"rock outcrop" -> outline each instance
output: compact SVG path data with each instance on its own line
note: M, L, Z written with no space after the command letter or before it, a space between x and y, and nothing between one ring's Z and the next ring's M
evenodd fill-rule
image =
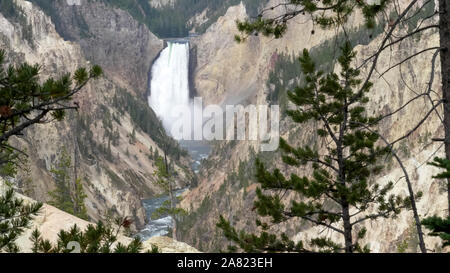
M57 31L64 39L80 45L84 56L93 63L101 65L111 79L136 93L139 98L144 98L147 90L148 76L152 62L163 48L163 41L159 39L143 24L138 22L124 10L112 7L100 1L85 1L80 5L70 6L62 1L53 1L54 13L53 18Z
M36 229L40 231L43 240L48 240L52 243L56 243L58 238L58 233L62 230L67 231L75 225L82 230L86 229L89 224L94 224L67 213L47 204L44 204L38 216L33 219L32 224L17 240L16 243L18 246L21 253L32 253L32 242L30 239L32 232ZM143 252L151 251L153 247L157 247L160 253L199 253L198 250L184 243L176 241L171 238L163 236L164 237L153 237L143 242ZM117 242L127 244L131 242L133 239L122 234L118 236ZM35 202L35 201L19 194L17 197L23 199L27 202ZM2 183L0 180L0 194L3 189Z

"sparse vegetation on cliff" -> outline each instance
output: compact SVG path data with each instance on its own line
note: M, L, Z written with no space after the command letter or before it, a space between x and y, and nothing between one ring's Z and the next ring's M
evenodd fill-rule
M327 74L318 68L306 49L299 59L303 74L306 80L305 84L288 92L288 98L296 107L287 111L287 115L296 123L303 124L313 119L318 125L317 132L319 140L332 139L326 151L313 150L310 146L294 147L281 138L280 148L283 152L282 160L286 165L296 168L310 166L313 171L312 175L301 177L294 173L285 176L278 168L268 172L265 165L256 161L256 178L261 187L256 191L257 197L254 204L260 217L271 217L271 224L263 220L257 220L257 224L262 230L260 236L236 231L225 218L221 217L217 227L222 229L226 237L246 252L269 251L289 251L301 252L318 251L335 252L344 251L348 253L370 251L369 246L360 245L359 240L364 238L367 229L358 227L365 221L394 217L404 208L409 207L408 198L392 194L393 183L382 184L374 183L369 184L369 177L381 173L383 166L377 164L377 160L388 154L390 149L376 145L379 135L374 128L380 120L378 117L371 117L365 113L365 106L369 101L367 96L372 86L371 81L361 86L360 71L351 66L356 54L352 49L351 43L347 40L341 48L342 52L338 60L341 71L339 75L331 72ZM299 241L294 243L285 233L280 236L266 232L272 224L279 224L292 219L302 219L314 225L330 229L340 234L346 245L341 245L327 237L318 235L313 237L307 242ZM282 198L293 191L296 195L287 205ZM369 207L375 208L375 212L368 212ZM351 231L360 230L356 236Z
M149 1L145 0L132 1L122 0L102 0L106 3L111 4L127 11L136 19L141 22L146 24L150 30L159 36L164 38L173 37L184 37L188 36L190 30L194 27L198 33L202 33L221 16L225 14L227 10L230 6L238 5L242 1L246 7L249 15L256 15L261 8L266 4L267 0L229 0L219 1L197 0L185 0L177 1L175 5L164 6L155 8L150 5ZM206 21L198 26L191 25L188 23L190 19L201 13L206 10Z
M48 203L62 210L85 220L89 220L86 207L84 203L86 197L81 179L72 178L71 174L73 167L71 158L64 147L63 147L60 154L56 164L50 171L52 174L55 181L56 189L48 193L51 199Z

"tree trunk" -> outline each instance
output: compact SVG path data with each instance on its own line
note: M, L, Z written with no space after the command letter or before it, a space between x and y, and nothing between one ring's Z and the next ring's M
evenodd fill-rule
M439 16L440 47L444 48L440 51L441 63L442 85L443 98L444 100L444 117L445 139L445 148L446 158L450 160L450 58L449 54L450 48L450 27L449 23L450 17L449 11L450 5L450 0L439 0ZM450 216L450 179L448 179L447 182L449 214Z
M353 249L352 230L352 226L350 220L349 206L347 202L343 199L342 211L343 215L342 220L343 218L344 228L345 248L345 252L348 253L353 253Z
M78 172L77 168L78 164L77 157L77 143L75 135L73 135L74 151L74 167L73 165L74 171L74 177L72 185L73 195L72 193L73 204L73 208L74 214L78 216L79 212L80 205L78 203L77 188Z
M417 233L419 240L419 246L422 253L427 253L426 247L425 245L423 233L420 218L418 213L413 189L412 190L412 185L408 177L407 179L407 183L411 204L411 209L412 209L415 222L417 231Z
M170 181L169 182L169 195L171 207L172 211L175 207L175 202L174 198L172 185ZM173 223L172 230L172 238L175 240L177 240L176 229L176 218L175 220L176 215L172 215L172 225Z
M170 205L172 211L175 207L175 200L174 200L172 184L170 178L169 166L167 158L167 147L165 147L164 152L164 156L166 171L168 175L168 189L169 191ZM171 215L172 219L172 238L175 240L177 240L176 229L176 222L175 215Z

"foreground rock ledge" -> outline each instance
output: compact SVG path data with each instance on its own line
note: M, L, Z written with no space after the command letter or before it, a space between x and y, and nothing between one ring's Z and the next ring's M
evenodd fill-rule
M33 220L31 228L26 230L22 236L17 240L17 244L20 248L20 252L31 253L32 243L29 239L33 230L36 228L42 233L42 237L52 242L57 242L57 235L60 230L68 230L75 224L82 229L86 228L91 223L76 217L45 203L39 215ZM185 243L179 242L165 236L163 237L154 237L144 242L143 241L144 252L152 249L152 246L157 246L160 252L165 253L199 253L199 251ZM127 243L133 240L129 237L123 236L119 236L118 241L123 243ZM20 197L32 202L34 200L21 196Z

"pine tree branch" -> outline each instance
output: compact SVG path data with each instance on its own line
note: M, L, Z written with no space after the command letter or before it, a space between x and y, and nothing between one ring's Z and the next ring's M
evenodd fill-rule
M343 234L345 234L343 230L337 228L329 224L315 220L309 217L301 217L301 218L316 224L319 225L324 226L337 232Z
M14 135L16 135L22 131L26 128L34 124L39 122L50 110L43 110L42 112L33 119L22 123L22 124L16 127L15 127L11 130L0 136L0 143L2 143L8 140L8 138Z
M314 223L318 225L324 226L326 227L342 234L344 234L344 231L324 222L320 221L318 221L310 217L306 216L300 216L296 215L289 211L282 211L283 215L287 218L297 218L297 217L308 221ZM330 214L332 213L327 213ZM334 214L337 215L339 214Z
M407 138L419 128L428 118L443 101L444 100L439 100L439 102L432 107L422 119L423 120L420 120L416 126L410 130L406 134L392 142L389 144L393 145L397 143L402 140Z
M14 117L21 116L25 114L28 114L36 110L40 111L51 110L53 110L45 107L49 106L54 105L67 100L72 97L79 92L82 88L86 86L87 82L86 82L74 88L71 92L70 92L66 95L49 101L43 102L37 105L35 105L19 111L13 111L12 115L11 115L7 117L0 117L0 122L9 120L10 119ZM94 77L90 77L88 80L92 79Z
M382 217L386 218L394 211L391 210L387 211L386 211L375 214L370 214L357 220L350 224L353 226L359 223L366 221L370 219L373 220L377 218ZM400 206L399 208L401 208Z
M368 84L372 75L374 72L378 62L379 57L386 47L386 44L391 37L396 27L407 14L411 8L419 1L417 0L413 0L398 17L390 27L390 29L384 38L379 49L378 49L376 53L364 61L362 65L356 69L360 69L363 66L370 60L374 58L368 74L361 88L351 100L351 102L356 101L362 94L364 90Z
M382 135L376 132L366 125L362 124L365 128L367 130L378 135L381 140L385 143L392 154L397 161L404 174L408 189L410 202L411 202L411 206L413 211L415 222L416 227L419 239L419 243L422 253L426 253L427 252L423 236L423 230L422 232L421 222L417 210L415 197L413 188L407 171L402 161L393 148L393 144L388 142Z
M394 68L400 65L417 56L427 51L438 49L441 50L444 48L440 47L430 47L432 48L428 48L415 53L412 55L411 55L400 62L390 67L382 73L381 74L379 77L381 77Z

